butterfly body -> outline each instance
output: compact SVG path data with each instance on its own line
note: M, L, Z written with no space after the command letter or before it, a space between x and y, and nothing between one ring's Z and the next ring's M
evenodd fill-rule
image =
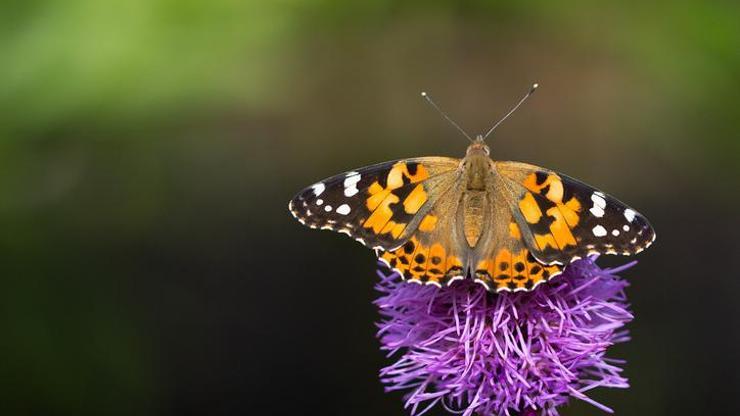
M483 285L490 291L527 291L558 275L568 263L593 253L634 255L652 243L655 234L645 218L614 198L576 180L541 167L518 162L491 160L489 148L480 136L469 146L465 158L425 157L386 162L334 176L304 189L289 204L290 211L302 223L313 228L331 229L349 235L377 252L379 258L409 281L440 286L468 277Z

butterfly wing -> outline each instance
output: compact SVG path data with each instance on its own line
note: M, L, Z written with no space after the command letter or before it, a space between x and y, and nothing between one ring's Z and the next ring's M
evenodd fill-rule
M564 266L556 264L545 265L535 259L526 242L518 220L508 201L508 197L504 195L505 189L500 182L494 181L489 187L486 214L482 235L470 258L469 266L476 282L482 284L490 291L527 291L532 290L540 284L560 274Z
M564 265L593 253L630 255L638 253L648 247L655 240L655 233L645 217L618 200L588 185L562 174L536 166L518 162L495 162L496 170L501 176L512 214L521 232L522 238L536 259L543 263Z
M379 259L401 275L404 279L417 283L432 284L441 286L466 276L469 249L465 240L464 230L460 226L463 213L461 205L463 189L459 184L460 175L454 175L452 184L436 200L427 212L418 219L419 223L414 232L402 246L394 250L378 251Z
M329 229L349 235L369 247L384 250L394 249L404 244L421 224L426 212L431 209L439 195L444 194L455 181L460 163L458 159L439 157L422 157L381 163L337 175L319 182L298 193L289 203L290 212L302 223L312 228Z

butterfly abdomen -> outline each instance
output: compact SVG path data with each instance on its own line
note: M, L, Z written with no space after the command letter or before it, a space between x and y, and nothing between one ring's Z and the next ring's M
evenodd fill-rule
M483 191L471 191L463 194L463 200L460 208L462 211L464 234L469 247L472 248L476 246L480 239L486 217L487 199L487 194Z

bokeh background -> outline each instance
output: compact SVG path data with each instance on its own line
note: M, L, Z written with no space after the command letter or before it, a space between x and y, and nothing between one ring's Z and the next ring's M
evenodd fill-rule
M307 1L40 0L3 2L0 8L0 413L5 414L316 414L402 415L400 394L384 394L376 372L387 363L374 336L374 261L372 253L343 236L304 229L288 215L286 203L299 189L332 174L380 161L419 155L462 156L467 142L418 97L424 89L471 133L484 131L536 81L541 88L492 138L493 157L537 163L585 180L630 203L650 218L658 234L657 244L638 257L641 264L625 273L636 319L630 326L634 340L614 348L610 355L626 359L632 389L593 393L622 415L737 414L740 365L739 195L740 163L740 9L737 2L546 2L333 0ZM597 414L589 405L575 404L562 412L568 415Z

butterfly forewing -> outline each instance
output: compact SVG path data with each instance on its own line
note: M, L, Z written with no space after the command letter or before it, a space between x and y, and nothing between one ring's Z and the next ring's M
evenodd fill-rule
M566 264L575 259L598 253L631 255L642 251L654 241L655 233L645 217L616 199L588 185L562 174L536 166L517 162L496 162L497 170L504 179L513 198L510 203L524 238L536 258L546 264Z
M437 198L453 184L459 164L459 159L439 157L423 157L381 163L334 176L319 182L303 190L291 200L289 207L293 215L304 224L312 228L329 229L349 235L369 247L385 250L395 248L406 242L420 224L423 217Z

